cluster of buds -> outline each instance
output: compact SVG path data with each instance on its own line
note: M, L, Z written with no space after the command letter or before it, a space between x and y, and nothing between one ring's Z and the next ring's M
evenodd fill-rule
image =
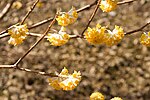
M93 44L94 45L100 44L104 42L105 38L104 39L106 27L100 27L102 26L98 24L97 23L96 28L92 28L88 27L87 32L84 33L85 37L89 43Z
M117 0L101 0L100 7L101 8L103 12L109 12L115 10L117 6Z
M73 6L72 9L68 12L61 12L61 16L57 16L59 17L57 18L56 19L58 23L58 25L64 26L68 26L69 24L73 24L77 19L78 18L78 14L75 8Z
M98 24L97 23L96 28L89 28L88 27L87 32L84 33L86 40L90 43L94 45L101 44L103 43L109 46L115 45L116 44L120 42L124 36L124 33L122 28L118 26L115 26L115 29L112 31L111 31L107 29L105 28L107 27L100 27L102 26ZM107 31L107 32L104 31L108 30Z
M25 38L27 37L28 29L26 24L22 25L13 25L11 29L8 30L8 34L10 35L10 39L9 39L8 43L14 45L14 46L22 43Z
M119 97L115 97L110 100L123 100Z
M105 99L104 95L98 92L95 92L91 94L90 99L91 100L105 100Z
M91 94L90 99L91 100L105 100L105 99L104 95L99 92L95 92ZM110 100L123 100L119 97L115 97Z
M141 37L140 40L141 44L145 45L146 46L150 46L150 32L146 33L144 32Z
M66 28L65 27L61 27L60 31L57 33L52 34L48 34L47 40L50 40L48 41L52 44L50 45L57 46L61 46L67 43L69 39L70 39L69 34L66 33Z
M51 78L49 78L49 85L53 87L54 89L59 90L65 90L66 91L75 89L81 80L81 73L80 72L74 71L74 73L73 74L69 74L67 69L65 68L60 72L62 73L58 74L58 77L53 79Z

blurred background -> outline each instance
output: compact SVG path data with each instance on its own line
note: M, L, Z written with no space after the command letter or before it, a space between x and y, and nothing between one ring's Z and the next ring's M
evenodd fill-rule
M124 100L150 100L150 48L141 45L139 40L142 32L138 32L124 37L124 39L117 45L109 47L104 45L100 45L96 46L90 45L86 40L82 39L71 39L66 45L59 47L51 46L49 42L45 39L34 49L30 53L19 65L20 67L27 68L34 70L44 71L49 73L55 71L60 72L65 66L71 74L74 70L81 71L82 75L82 80L76 89L72 91L59 91L55 90L48 85L47 77L19 71L10 69L0 69L0 100L89 100L89 95L95 91L99 91L105 96L107 100L115 96L119 96ZM110 29L113 29L115 24L116 25L122 26L125 32L138 28L146 23L150 20L150 0L138 0L130 4L126 4L118 6L116 10L112 12L108 13L104 13L99 9L95 17L89 27L94 27L99 22L102 26L106 25L110 25ZM25 23L30 26L49 17L53 17L56 13L56 9L59 8L66 12L70 10L73 5L77 9L94 2L94 0L40 0L35 9L27 19ZM0 40L0 64L12 64L18 59L40 38L38 37L34 37L28 36L28 37L23 44L16 46L9 45L8 42L9 37L4 38ZM35 1L36 0L16 0L10 10L4 18L0 22L0 32L4 30L10 26L21 21L22 19ZM92 9L79 13L78 21L74 24L67 27L68 34L81 34L81 33L86 25L91 14L95 7L90 8ZM45 31L49 23L30 30L30 32L41 34ZM0 13L3 9L3 8L12 0L0 0ZM61 27L55 24L52 28L58 31ZM142 30L146 32L150 31L150 25Z

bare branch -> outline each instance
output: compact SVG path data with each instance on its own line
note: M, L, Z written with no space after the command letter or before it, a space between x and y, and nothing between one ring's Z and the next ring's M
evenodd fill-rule
M141 31L146 27L149 25L150 25L150 22L147 23L139 28L125 33L125 35L127 35L137 32Z
M21 22L21 24L23 24L27 18L31 13L35 7L36 5L39 1L40 0L36 0L32 7L31 8L27 13Z
M28 28L28 29L32 29L42 25L53 20L53 18L49 17L51 18L49 18L45 20L43 20L35 24Z
M32 70L25 68L16 67L15 65L0 65L0 69L16 69L22 71L26 71L24 72L36 74L44 76L57 77L59 76L53 73L49 73L43 72Z
M118 2L117 5L121 5L134 2L134 1L138 1L136 0L130 0L126 1Z
M0 19L1 21L4 17L9 11L11 7L15 1L16 0L11 0L11 2L7 4L0 14Z

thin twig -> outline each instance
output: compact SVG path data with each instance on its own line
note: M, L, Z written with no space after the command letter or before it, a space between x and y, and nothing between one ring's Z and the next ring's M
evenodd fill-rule
M121 5L131 3L135 1L138 1L136 0L130 0L126 1L118 2L117 5Z
M91 16L90 17L89 21L88 22L88 23L85 28L81 34L82 37L84 33L89 26L93 19L99 7L101 0L99 0L97 3L97 4Z
M88 10L89 9L95 5L96 5L98 0L94 0L96 1L92 3L92 4L84 6L84 7L78 9L77 11L78 13L84 11L84 10Z
M11 2L7 4L0 14L0 20L2 20L9 11L10 10L12 6L15 1L16 0L11 0Z
M25 58L27 54L29 54L31 50L35 48L37 45L38 43L39 45L39 43L47 34L52 26L55 22L55 20L57 16L57 14L56 14L52 22L51 22L46 30L39 40L34 44L33 43L33 47L32 45L31 47L23 56L18 59L14 65L17 67L18 64Z
M51 18L49 18L45 20L43 20L29 27L28 29L32 29L42 25L53 20L53 18L49 17Z
M24 71L30 73L38 74L44 76L57 77L59 76L53 73L39 72L41 71L32 70L25 68L15 67L15 65L0 65L0 69L16 69L22 71Z
M137 32L141 31L146 27L149 25L150 25L150 22L147 23L139 28L125 33L125 35L127 35Z
M21 24L23 24L27 18L31 13L35 7L36 5L39 1L40 0L36 0L32 7L31 8L27 13L21 22Z

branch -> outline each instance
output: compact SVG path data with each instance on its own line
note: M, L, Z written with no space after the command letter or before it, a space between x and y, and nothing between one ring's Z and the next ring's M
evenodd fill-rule
M126 1L118 2L117 5L121 5L134 2L134 1L138 1L136 0L130 0Z
M15 1L16 0L11 0L11 2L7 4L3 10L0 14L0 19L1 21L4 17L9 11L11 7Z
M82 37L84 33L89 26L93 19L98 9L101 2L101 0L98 0L97 4L88 22L88 23L85 28L81 34Z
M31 8L27 13L21 22L21 24L23 24L27 18L31 13L35 7L36 5L39 1L40 0L36 0L32 7Z
M14 65L17 67L17 66L26 56L27 55L29 54L31 50L35 48L37 45L38 44L40 43L42 39L46 36L52 26L55 22L55 20L58 15L59 14L56 14L52 22L51 22L46 30L39 40L34 44L33 43L33 47L32 45L31 47L23 56L18 59Z
M146 27L149 25L150 25L150 22L147 23L139 28L128 32L124 34L127 35L140 31L141 31Z
M0 65L0 69L15 69L26 72L31 73L32 73L44 76L57 77L59 76L53 73L49 73L37 71L24 68L17 67L14 65Z
M28 28L28 29L32 29L42 25L47 23L48 22L52 21L54 19L50 17L51 18L49 18L45 20L43 20L35 24Z

